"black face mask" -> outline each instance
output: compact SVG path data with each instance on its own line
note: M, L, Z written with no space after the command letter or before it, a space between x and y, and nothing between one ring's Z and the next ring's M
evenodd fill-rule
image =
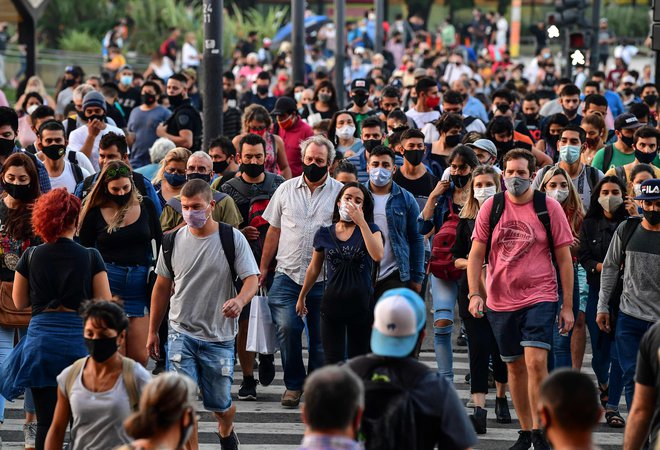
M572 117L576 115L578 110L577 108L569 109L562 107L563 113L568 117Z
M471 177L471 173L467 175L450 175L450 178L454 185L459 188L463 188L468 185L469 181Z
M510 141L503 142L495 141L495 144L498 151L498 156L502 156L512 149L514 145L514 141L512 140L508 140Z
M66 149L63 145L59 144L55 144L48 146L42 146L42 151L49 159L54 160L58 160L66 153Z
M86 116L86 121L91 121L95 119L100 121L101 122L105 122L105 115L93 115L91 116Z
M303 172L308 181L315 183L321 180L328 172L327 166L320 167L314 163L310 164L303 164Z
M15 146L15 141L12 139L8 139L0 138L0 155L5 156L9 155L13 150Z
M122 207L127 204L130 200L132 192L131 193L130 191L125 194L119 195L109 193L107 194L109 199L114 202L120 207Z
M174 109L183 103L184 99L182 94L172 96L168 95L168 99L170 104Z
M403 155L406 160L414 166L418 165L422 162L425 152L424 150L404 150L404 155Z
M213 172L217 174L222 174L227 168L229 164L227 160L223 161L215 162L213 162Z
M538 125L537 115L535 114L524 114L525 122L528 125Z
M460 135L449 135L445 136L445 145L450 148L456 147L456 146L460 144Z
M146 105L150 106L154 104L156 101L156 96L152 94L142 94L141 99L142 97L142 102Z
M75 86L76 80L74 79L64 79L63 83L64 87L72 87L74 84Z
M194 429L194 420L193 416L192 411L188 410L189 412L189 421L188 425L184 426L182 422L181 427L181 432L179 442L177 445L176 449L183 449L185 445L190 438ZM182 416L182 420L183 418L185 416Z
M263 95L267 95L269 90L269 87L267 86L257 86L256 90L258 94Z
M84 338L85 343L90 355L94 361L101 363L105 362L118 351L117 337L110 337L108 338L92 339Z
M208 183L210 183L211 179L211 174L189 173L191 174L187 174L187 180L189 181L195 179L200 179Z
M29 184L25 185L21 185L4 182L2 184L6 192L12 197L17 200L26 202L34 199L32 192L31 185Z
M653 211L651 211L643 210L643 216L646 221L653 226L654 226L660 223L660 211L651 210Z
M647 153L641 151L637 149L635 149L635 158L636 158L638 162L645 164L651 164L655 159L657 155L657 152Z
M649 107L654 108L655 108L658 100L658 96L654 94L649 94L651 95L644 96L643 99L644 103L646 103Z
M87 121L87 117L85 116L84 111L75 110L78 117L82 122L86 122Z
M364 140L363 143L364 146L366 151L370 152L376 147L382 145L381 140L371 139L367 140Z
M241 172L245 173L248 177L254 178L259 177L265 170L264 164L241 164L240 168Z
M368 95L362 94L355 94L352 98L356 106L361 107L365 106L367 104L368 100Z

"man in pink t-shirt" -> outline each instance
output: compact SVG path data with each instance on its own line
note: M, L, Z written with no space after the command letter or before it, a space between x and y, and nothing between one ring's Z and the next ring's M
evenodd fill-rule
M560 333L566 333L573 327L573 266L569 248L574 239L566 217L558 202L550 198L545 198L552 236L550 240L534 206L534 190L530 187L535 166L535 157L528 150L516 149L508 152L503 159L505 191L502 215L494 228L490 231L490 220L494 199L486 200L476 219L471 253L468 260L469 310L477 318L484 318L484 311L493 330L502 358L507 364L512 400L520 422L521 429L518 440L509 450L527 450L533 445L535 450L550 448L541 431L537 409L539 388L547 373L548 352L551 348L557 311L558 293L557 276L552 257L554 253L562 285L563 304L559 314ZM492 245L486 263L486 296L480 289L480 280L489 240Z

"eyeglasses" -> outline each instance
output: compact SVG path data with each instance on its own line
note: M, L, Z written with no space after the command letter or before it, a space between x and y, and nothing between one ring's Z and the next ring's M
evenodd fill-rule
M111 168L106 171L106 175L105 178L108 179L119 178L124 177L128 177L132 174L129 168L125 166L121 166L117 168Z

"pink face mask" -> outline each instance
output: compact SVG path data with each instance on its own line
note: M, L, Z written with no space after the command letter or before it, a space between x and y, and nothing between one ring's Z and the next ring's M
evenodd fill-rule
M192 210L182 211L182 215L184 220L189 227L197 229L202 228L208 220L208 216L206 214L206 209L202 210Z

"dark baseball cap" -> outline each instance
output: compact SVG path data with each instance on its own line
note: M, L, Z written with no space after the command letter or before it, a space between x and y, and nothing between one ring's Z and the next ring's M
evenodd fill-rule
M660 200L660 179L650 179L642 182L640 189L641 193L639 196L634 197L634 200L647 200L651 201Z
M644 126L639 121L637 117L630 113L623 113L616 117L614 123L614 130L630 129L634 129Z
M295 100L291 98L286 96L281 96L283 97L278 98L275 104L275 108L271 111L271 115L278 116L278 115L287 114L297 111L297 104Z
M351 86L351 92L361 91L368 92L369 88L369 84L368 80L360 78L352 81Z

